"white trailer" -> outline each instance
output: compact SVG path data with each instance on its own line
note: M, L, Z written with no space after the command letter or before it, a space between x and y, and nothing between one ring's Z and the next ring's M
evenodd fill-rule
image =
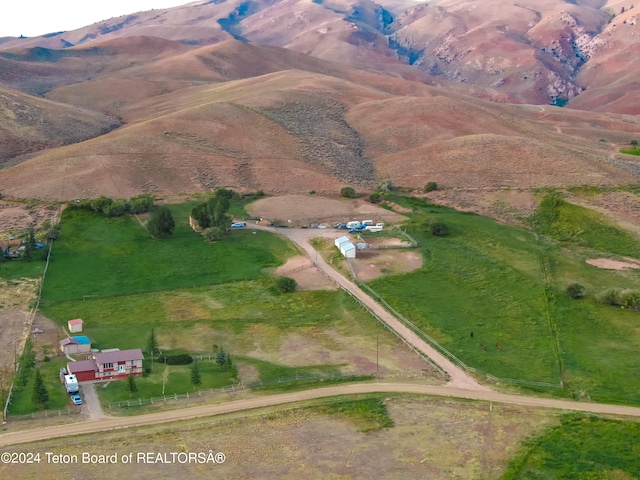
M366 226L364 230L370 232L375 233L379 232L383 230L383 227L376 225L368 225L370 226Z
M72 374L69 374L64 376L64 382L67 393L71 394L75 394L78 393L79 389L78 382L76 376Z

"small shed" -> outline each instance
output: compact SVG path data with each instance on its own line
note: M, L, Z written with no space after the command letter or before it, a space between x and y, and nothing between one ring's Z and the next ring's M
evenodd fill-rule
M339 249L342 244L347 243L349 242L349 238L347 236L343 236L336 239L334 245Z
M355 258L356 256L356 246L350 242L347 242L340 245L340 250L342 254L345 258Z
M74 336L72 337L68 337L64 339L59 342L60 348L61 353L65 355L70 355L86 353L91 353L91 343L90 339L86 336Z
M68 321L68 329L70 333L77 333L82 332L83 328L83 320L81 319L74 319Z

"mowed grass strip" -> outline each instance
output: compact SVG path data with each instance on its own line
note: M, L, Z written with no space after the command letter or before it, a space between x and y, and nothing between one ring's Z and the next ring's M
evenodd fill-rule
M133 216L108 219L85 211L65 211L60 228L60 237L53 249L50 266L43 290L44 302L130 294L138 292L166 290L258 278L264 275L264 269L278 266L296 252L292 245L275 235L263 231L233 230L223 240L213 243L204 241L203 237L189 229L184 209L176 208L176 229L171 237L164 239L152 239Z

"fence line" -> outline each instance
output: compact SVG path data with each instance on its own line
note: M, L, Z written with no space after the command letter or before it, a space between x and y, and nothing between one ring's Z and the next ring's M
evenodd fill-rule
M399 228L394 229L400 234L404 236L414 247L418 246L418 242L415 239L415 238L408 234L406 231Z
M304 270L317 266L312 263L310 264L304 265L285 271L280 272L284 275L286 275Z
M81 412L80 408L73 408L69 407L65 410L64 409L52 410L48 410L40 412L35 412L28 414L11 414L7 416L7 420L22 420L33 419L52 418L70 415L80 414Z
M420 375L407 375L401 372L391 372L383 374L374 374L370 372L360 373L356 372L347 374L333 374L327 375L317 374L301 375L247 383L243 382L218 389L211 389L201 390L179 394L172 394L144 399L128 400L108 403L107 407L111 410L118 408L126 408L158 404L185 399L200 398L204 396L209 396L235 394L247 390L260 387L284 384L303 381L315 380L319 381L340 379L347 380L351 378L355 381L359 381L365 379L382 378L386 376L402 376L414 378L420 377Z
M49 242L50 242L45 264L38 289L37 293L36 304L31 310L28 315L28 332L32 332L33 323L41 301L42 290L46 274L49 266L51 253L54 241L52 238ZM10 405L14 387L15 374L18 370L20 364L16 364L16 370L13 374L12 382L3 408L3 422L7 420L7 414L9 405ZM21 356L24 351L27 338L25 338L20 344L20 346L15 353Z

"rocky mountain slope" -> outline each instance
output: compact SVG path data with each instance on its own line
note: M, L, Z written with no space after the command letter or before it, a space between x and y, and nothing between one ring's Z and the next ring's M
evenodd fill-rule
M640 110L626 102L612 103L608 100L637 92L637 86L629 76L633 76L632 61L622 66L613 59L617 52L638 52L640 37L640 7L623 0L440 0L425 3L403 0L312 0L217 0L190 4L172 9L142 12L112 19L69 32L58 32L35 38L20 39L0 38L0 50L39 47L58 50L117 38L153 36L189 45L208 45L234 38L263 45L278 46L320 58L358 66L403 72L420 71L423 79L435 84L448 85L452 82L469 93L501 101L547 104L554 102L563 104L592 89L600 92L587 95L587 100L574 102L577 108L600 108L620 113L639 114Z

